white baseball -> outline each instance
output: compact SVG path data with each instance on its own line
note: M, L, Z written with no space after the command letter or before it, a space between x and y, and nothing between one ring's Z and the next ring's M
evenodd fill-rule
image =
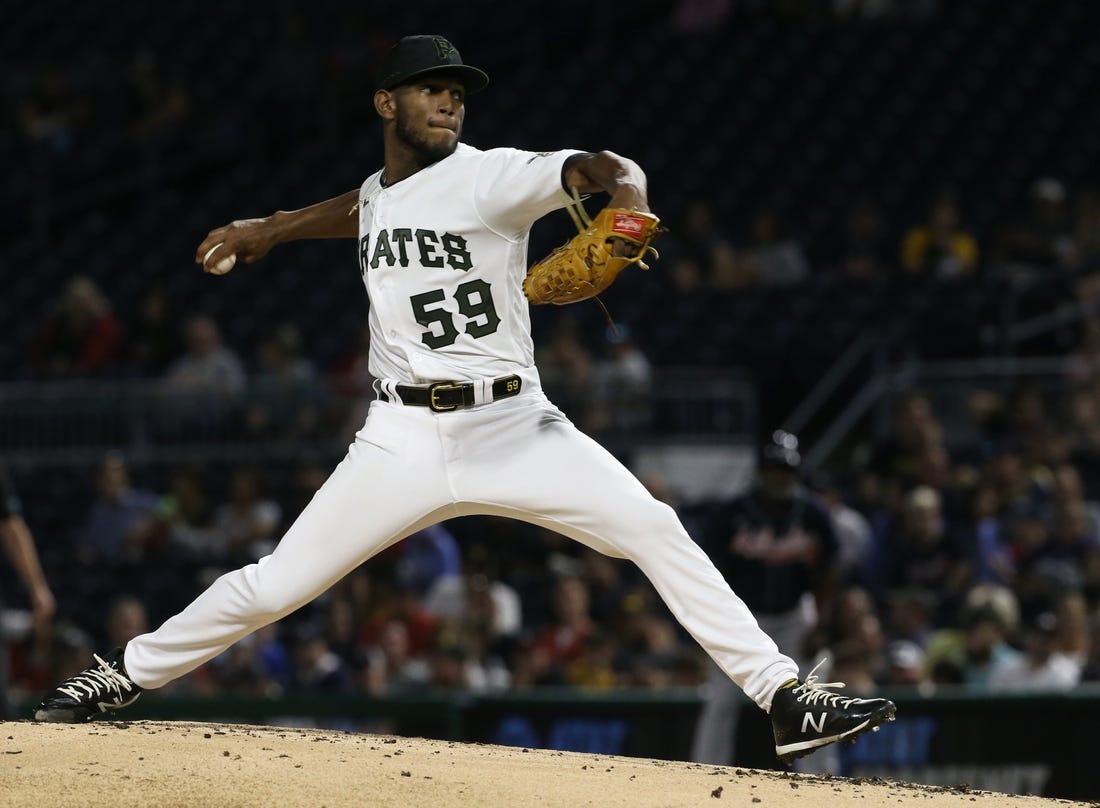
M213 274L220 275L227 273L234 267L236 260L236 254L230 254L220 260L216 265L207 267L207 271ZM222 245L220 243L213 246L206 254L204 258L204 267L216 249Z

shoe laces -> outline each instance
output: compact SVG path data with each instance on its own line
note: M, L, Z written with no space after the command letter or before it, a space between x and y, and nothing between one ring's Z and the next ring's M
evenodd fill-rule
M827 660L823 659L811 670L804 681L792 688L798 702L810 705L821 703L828 707L846 707L858 699L831 693L828 689L840 689L845 687L845 683L841 682L831 683L818 682L817 671Z
M98 698L106 692L113 690L120 699L123 695L123 689L129 692L135 685L124 675L97 655L92 656L98 664L98 668L90 668L72 677L57 689L74 699L80 699L86 697Z

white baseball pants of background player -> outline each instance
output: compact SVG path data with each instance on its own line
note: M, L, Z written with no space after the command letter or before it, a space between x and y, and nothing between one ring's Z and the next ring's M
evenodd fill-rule
M636 477L596 442L581 432L542 394L535 369L522 373L523 391L515 397L444 413L382 400L372 402L366 422L344 458L271 553L254 564L223 575L187 607L153 632L133 638L126 647L124 662L129 677L142 688L157 688L191 671L243 637L305 605L367 559L415 531L442 520L476 513L512 517L556 531L610 556L631 560L643 571L676 618L732 680L766 711L776 687L799 674L796 666L761 629L753 615L687 533L672 508L652 497Z

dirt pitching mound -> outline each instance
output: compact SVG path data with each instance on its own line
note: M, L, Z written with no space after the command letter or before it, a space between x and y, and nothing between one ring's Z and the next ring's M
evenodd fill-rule
M197 723L138 721L46 726L29 722L0 722L0 805L44 808L55 806L318 806L427 806L575 808L579 806L658 808L686 806L769 808L794 805L809 808L896 806L1050 808L1075 804L1064 801L892 783L769 772L686 763L307 729Z

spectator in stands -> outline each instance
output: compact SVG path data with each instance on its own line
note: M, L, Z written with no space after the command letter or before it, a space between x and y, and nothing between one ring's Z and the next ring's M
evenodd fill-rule
M1096 282L1100 279L1100 221L1100 191L1092 187L1079 194L1075 206L1073 220L1073 241L1075 250L1071 268L1078 274L1080 281L1076 290L1078 297L1088 300L1100 290Z
M887 633L892 641L904 640L923 648L934 631L933 619L937 611L937 598L935 592L919 587L897 589L889 594L886 604Z
M630 598L636 599L640 608L652 613L653 597L642 598L652 592L647 581L641 586L629 577L633 571L617 560L589 548L585 548L580 551L578 573L584 580L589 590L590 610L594 619L603 624L608 624L622 613L624 601Z
M437 581L444 579L456 582L462 578L462 555L457 541L444 524L436 524L412 534L399 545L400 559L397 563L397 577L407 586L423 596L432 591ZM455 585L455 592L460 588Z
M471 682L469 676L469 667L466 652L459 644L447 644L433 648L428 656L428 686L433 690L446 692L453 691L465 691L471 689Z
M895 257L888 239L881 209L869 199L856 200L845 212L843 229L836 244L829 247L825 259L835 277L852 280L871 280L884 278L891 272L895 263Z
M316 692L337 693L348 692L354 685L350 671L344 660L330 648L328 641L320 627L309 622L296 626L292 652L293 666L288 689L299 692Z
M1095 557L1100 556L1100 547L1095 536L1090 535L1085 507L1080 500L1056 506L1053 523L1049 525L1037 516L1020 517L1022 527L1015 548L1017 572L1014 587L1024 604L1033 610L1046 606L1061 592L1082 590L1085 585L1085 573Z
M555 319L554 329L549 339L536 347L536 363L540 370L540 378L547 395L560 406L565 413L575 417L587 411L590 406L594 360L582 340L577 320L570 316L563 316Z
M285 499L280 503L283 507L283 524L278 532L281 536L312 499L320 484L322 484L329 474L329 469L324 466L320 457L307 452L298 461L290 476L289 492L284 495Z
M316 436L321 416L322 390L316 370L311 360L303 355L299 329L291 324L284 324L261 340L258 350L259 367L250 380L247 425L251 433L256 437L279 440L302 439Z
M1093 682L1100 681L1100 609L1093 607L1088 619L1089 647L1089 652L1084 664L1082 675L1082 681Z
M906 688L925 689L930 683L927 673L925 654L921 646L908 640L895 640L886 647L886 673L884 685L894 688Z
M839 483L825 475L818 474L814 477L811 488L828 510L834 533L837 539L838 550L836 565L838 578L844 582L858 579L866 565L872 539L871 526L864 515L845 501Z
M805 639L802 646L803 656L808 659L815 659L834 656L838 649L856 650L865 655L871 672L877 675L881 666L881 656L885 648L886 640L881 621L877 613L875 604L867 590L859 586L849 586L841 590L828 604L817 626Z
M511 682L511 674L503 657L511 647L511 642L501 642L493 633L489 609L474 609L467 612L458 620L446 620L441 623L435 643L428 656L432 672L433 686L454 688L458 683L467 689L478 692L507 689ZM482 600L483 605L491 605L487 600Z
M365 652L361 640L362 624L361 619L366 616L357 614L352 600L343 594L334 594L327 601L323 610L323 632L331 650L342 658L349 666L359 679L366 665Z
M1066 189L1061 181L1053 177L1042 177L1034 181L1029 190L1027 210L1021 218L1004 227L997 248L997 259L1001 265L1000 271L1021 278L1049 275L1053 270L1065 270L1073 263L1076 252Z
M633 338L630 327L623 324L608 327L605 342L605 355L593 368L591 386L590 410L587 419L587 430L597 434L645 431L650 425L652 416L651 405L652 368L648 359Z
M904 393L894 402L891 423L891 433L886 440L876 443L871 449L868 468L872 473L880 478L888 477L910 482L917 479L922 455L927 446L943 445L943 428L933 412L930 400L925 393L910 390Z
M749 284L766 286L787 286L801 282L809 277L810 269L801 244L790 234L788 226L774 210L762 209L754 213L751 222L749 237L745 245L738 248L736 259L742 267L742 273Z
M736 260L732 242L716 222L714 208L707 200L696 198L686 208L679 227L672 228L669 234L669 244L660 248L669 261L690 260L698 266L709 283L719 288L738 288L744 285L745 280Z
M454 623L472 623L485 625L490 639L512 638L522 629L522 606L520 596L513 587L498 579L495 561L487 548L479 545L472 548L464 562L461 574L450 573L438 576L424 596L423 607L439 620Z
M108 300L95 282L86 276L76 276L69 279L61 296L39 330L32 351L35 368L44 375L58 377L84 377L100 373L108 369L118 357L123 329Z
M271 625L243 638L198 671L195 681L200 693L205 689L212 695L270 698L279 698L289 683L292 667L289 651L275 636L275 626Z
M73 148L77 133L88 121L88 105L75 91L72 80L54 63L34 74L29 93L18 102L17 118L21 134L30 143L43 144L57 155L68 154Z
M203 414L221 412L240 401L246 389L246 377L243 364L235 352L223 344L219 328L212 318L205 316L195 316L187 323L185 333L186 352L171 364L164 378L164 389L169 395L185 397L181 404L181 414L200 410Z
M45 628L56 612L56 601L43 573L32 533L22 515L21 505L10 476L5 466L0 463L0 547L26 589L33 617L32 625L39 629ZM0 631L0 720L12 717L9 701L9 686L7 638ZM3 607L3 591L0 587L0 608Z
M1079 502L1084 509L1088 524L1088 532L1093 538L1100 537L1100 503L1091 498L1087 498L1082 477L1076 465L1069 462L1063 462L1051 467L1051 482L1046 517L1049 521L1053 516L1052 508L1062 505Z
M256 560L268 554L274 549L282 519L282 509L276 501L265 496L263 483L259 469L251 467L241 467L233 471L229 487L229 500L216 507L210 527L211 543L219 550L218 554L233 559L243 559Z
M663 615L654 614L652 609L640 609L634 617L632 631L628 634L615 629L614 634L623 640L619 659L614 660L617 680L622 684L651 688L703 685L706 681L707 673L706 660L684 644L674 623Z
M141 377L158 377L164 373L172 360L181 354L180 325L172 311L170 297L162 284L155 284L146 289L138 300L135 318L126 324L125 361L129 373Z
M544 683L553 682L566 683L568 665L583 656L586 642L598 629L590 614L590 600L586 583L578 576L561 576L555 583L553 606L554 618L553 623L541 629L536 638L536 645L541 651L540 657L545 665L540 677Z
M22 513L22 506L9 471L0 462L0 544L8 561L25 588L33 616L34 625L42 626L51 620L56 611L56 601L43 573L34 537Z
M360 632L360 642L364 647L378 649L384 647L383 635L390 623L401 623L404 627L404 644L407 655L421 659L435 642L440 630L440 619L426 607L425 602L417 592L391 576L382 577L371 579L369 600L370 610L363 621Z
M999 500L996 488L983 478L971 493L971 500L969 517L971 557L974 568L973 576L976 583L1011 584L1015 574L1015 558L1010 530L999 517Z
M592 691L607 691L616 687L620 681L615 666L615 661L618 651L618 643L615 637L597 626L581 643L579 654L565 665L565 682L571 686Z
M943 193L934 200L930 208L925 222L909 229L903 238L900 258L903 271L909 276L942 279L950 279L974 274L977 268L979 254L977 242L972 235L962 229L956 201L952 195Z
M676 0L673 7L670 20L674 29L681 33L690 34L715 30L720 28L733 10L733 2L729 0Z
M126 84L130 131L135 140L147 142L159 136L178 132L188 120L192 110L190 92L181 77L167 78L157 60L156 51L146 47L136 51L131 60Z
M833 0L832 7L836 16L840 18L853 18L865 20L908 20L917 22L929 19L939 12L940 0Z
M942 497L936 490L926 486L918 486L907 493L899 521L881 539L875 550L877 559L872 568L876 572L871 584L881 594L893 590L915 588L937 593L940 612L938 619L957 610L971 581L972 570L968 557L958 538L948 527L943 511Z
M1065 592L1054 600L1054 613L1058 623L1054 640L1055 651L1065 655L1083 669L1091 654L1091 641L1088 618L1088 602L1082 592Z
M370 404L376 397L374 389L375 378L369 370L370 333L368 325L364 324L359 332L357 345L354 351L340 359L333 369L330 379L330 391L337 400L336 405L339 438L341 442L350 442L363 426Z
M845 692L857 697L870 697L877 688L874 676L875 665L871 654L859 646L842 644L831 649L829 678L846 682Z
M1081 664L1057 650L1058 619L1052 612L1042 612L1024 628L1024 652L992 671L989 676L988 686L991 691L1044 691L1072 689L1081 679Z
M959 628L949 628L941 630L931 637L926 647L927 665L934 681L946 684L963 684L970 689L985 690L993 673L1017 659L1020 654L1008 643L1007 638L1015 633L1018 622L1018 605L1011 591L1003 588L986 586L973 589L967 596L958 621Z
M1047 496L1042 479L1038 479L1025 467L1020 439L1011 436L993 440L985 447L982 476L996 491L998 514L1003 518L1011 518L1027 513L1036 513L1042 508Z
M204 474L199 467L190 466L176 469L171 476L168 492L162 501L161 514L166 526L167 538L172 547L196 559L213 562L225 560L225 550L219 538L211 528L212 515L207 493Z
M702 269L696 261L689 257L680 257L670 261L665 271L674 293L678 295L688 296L700 293L706 293L708 288L705 276Z
M148 615L144 604L136 598L131 596L124 596L116 599L112 604L107 613L105 629L106 638L104 643L111 647L122 647L132 638L148 631Z
M97 497L76 535L77 555L83 564L119 563L143 559L157 540L161 526L160 498L154 491L132 487L128 467L122 455L111 452L102 460L97 472Z
M430 679L431 669L426 657L414 653L410 647L409 628L405 622L393 618L383 625L376 644L367 650L368 665L366 671L366 689L369 694L377 696L392 695L410 692L421 692Z

